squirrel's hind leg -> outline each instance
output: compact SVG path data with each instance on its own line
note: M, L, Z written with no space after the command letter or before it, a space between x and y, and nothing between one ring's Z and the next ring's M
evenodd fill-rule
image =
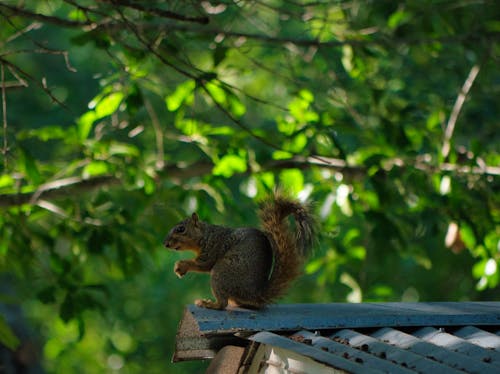
M217 288L213 287L212 288L212 292L214 295L217 301L213 301L208 299L201 299L195 300L195 305L206 308L213 309L222 310L226 308L228 304L228 297L222 294Z

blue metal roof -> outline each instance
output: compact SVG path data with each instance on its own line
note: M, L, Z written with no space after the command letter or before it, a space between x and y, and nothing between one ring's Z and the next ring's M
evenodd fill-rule
M262 310L254 311L237 308L226 311L211 310L197 307L193 305L187 306L188 310L196 320L201 332L208 334L213 332L258 331L285 331L305 329L316 330L347 327L357 327L414 326L431 326L500 325L500 302L445 302L421 303L365 303L357 304L341 303L319 304L284 304L272 305Z

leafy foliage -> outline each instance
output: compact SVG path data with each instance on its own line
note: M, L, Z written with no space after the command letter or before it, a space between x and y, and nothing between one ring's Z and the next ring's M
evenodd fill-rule
M500 227L499 81L499 6L493 2L285 1L160 2L52 0L0 3L0 50L2 113L0 183L0 272L16 276L10 288L14 290L29 322L43 338L44 365L50 372L122 370L129 372L166 372L173 348L175 327L185 303L209 294L207 278L201 274L178 281L171 270L179 256L163 250L161 242L169 227L194 210L210 222L231 225L257 225L256 202L279 185L301 198L313 201L322 226L317 251L285 302L498 299ZM13 350L18 342L6 319L0 317L0 342ZM184 363L186 371L200 367Z

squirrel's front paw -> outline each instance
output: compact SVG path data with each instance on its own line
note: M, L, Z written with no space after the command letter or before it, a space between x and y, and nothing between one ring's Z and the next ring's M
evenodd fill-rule
M185 262L181 261L177 261L175 264L174 269L175 274L180 278L181 278L187 273L188 269L188 268Z

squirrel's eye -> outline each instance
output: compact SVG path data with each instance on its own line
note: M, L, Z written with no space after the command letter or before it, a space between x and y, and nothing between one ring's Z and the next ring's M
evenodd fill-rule
M175 232L178 233L183 233L185 230L185 226L178 226L177 228L176 226Z

